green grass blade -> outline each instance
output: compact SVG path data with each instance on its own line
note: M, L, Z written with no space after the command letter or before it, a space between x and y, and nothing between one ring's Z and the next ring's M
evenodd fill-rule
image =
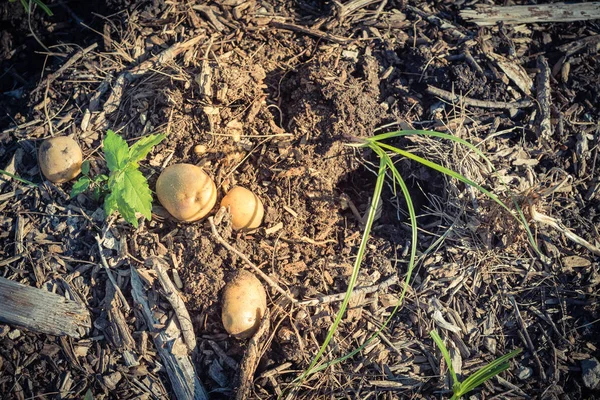
M450 169L416 155L412 153L384 143L378 143L378 145L397 154L415 161L427 167L447 175L475 188L488 196L506 210L512 213L510 209L492 193L475 182Z
M28 185L32 187L38 187L38 185L32 182L25 179L21 178L2 169L0 169L0 174L5 175L11 178Z
M471 185L497 203L522 225L525 230L530 243L538 255L544 259L545 257L538 248L537 244L525 217L514 196L509 188L510 195L518 214L513 213L503 201L499 200L497 196L473 181L454 171L418 156L412 153L378 141L374 141L378 145L397 154L401 155L447 175L457 179L466 184ZM449 135L437 132L419 131L420 132L427 132L432 136L444 138L450 138L452 140L465 145L476 152L479 155L483 157L490 166L495 175L499 176L491 163L483 153L473 145L459 138ZM406 136L402 132L398 132L396 136ZM502 179L500 179L503 185L508 188Z
M460 382L459 382L456 374L453 368L452 361L449 352L439 334L434 330L430 331L430 335L441 352L444 358L449 370L452 377L453 383L453 388L456 388L460 386Z
M416 135L435 137L452 141L463 145L473 151L483 159L501 183L508 191L512 201L517 211L517 215L515 215L509 210L510 214L522 225L526 232L530 243L538 255L544 259L545 257L538 248L537 244L525 217L513 193L508 186L500 176L489 158L476 146L465 140L449 134L434 131L416 130L405 130L403 131L398 131L381 134L368 139L366 145L370 142L374 141L379 143L380 141L392 138L405 136ZM503 208L508 209L504 203L502 203Z
M44 3L40 0L32 0L49 16L53 16L53 12L47 7L45 3Z
M466 379L461 385L461 394L465 394L474 389L482 384L510 367L509 360L521 353L522 349L517 349L493 361L489 364L481 368Z
M395 315L403 302L407 292L415 265L417 245L417 234L418 230L414 206L407 186L390 158L384 150L375 145L371 148L380 158L380 164L383 160L385 167L391 171L395 181L400 187L406 201L412 230L410 255L407 272L402 291L398 301L394 308L382 326L360 346L347 354L341 357L315 367L309 369L307 375L310 375L326 369L331 366L344 361L352 357L357 354L367 346L384 330ZM379 201L380 195L375 196L375 192L372 202L372 207L377 205ZM373 221L367 221L365 229L370 231ZM380 165L380 171L377 178L381 177L381 163Z
M370 207L362 238L349 282L345 297L333 323L329 330L327 335L317 354L305 372L295 381L296 385L301 384L307 376L308 376L325 368L315 368L323 355L345 313L351 296L357 281L362 261L366 250L366 246L375 217L379 200L381 194L386 173L386 164L381 160L372 201ZM331 365L330 363L325 363L326 366Z

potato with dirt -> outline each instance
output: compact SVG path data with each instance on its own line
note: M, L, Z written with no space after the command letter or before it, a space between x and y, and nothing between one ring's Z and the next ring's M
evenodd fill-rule
M239 270L226 285L223 291L222 306L222 321L225 328L228 333L238 339L243 339L251 337L256 332L259 327L267 306L266 293L264 288L261 283L255 275L245 270Z
M238 186L231 189L221 201L221 207L227 207L232 217L232 226L234 230L252 230L257 228L261 225L264 214L264 208L261 200L251 190Z
M175 218L181 221L188 222L196 221L207 215L212 209L216 203L217 193L216 185L209 175L200 167L192 164L182 163L169 166L161 173L156 183L156 193L160 202L169 213Z
M56 183L63 183L71 180L78 176L81 171L81 167L83 159L83 154L81 148L75 140L66 136L45 139L42 143L38 152L38 161L41 172L50 181Z

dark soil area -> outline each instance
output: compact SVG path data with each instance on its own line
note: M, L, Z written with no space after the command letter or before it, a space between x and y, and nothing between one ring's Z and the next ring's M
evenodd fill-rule
M234 398L242 358L251 344L229 336L222 326L220 297L226 281L247 263L216 240L207 220L185 224L172 218L154 196L153 218L135 229L116 215L106 217L102 205L86 192L70 199L71 182L55 185L41 176L35 155L41 139L69 135L79 142L95 176L107 172L101 144L108 128L118 132L131 144L144 135L164 132L167 136L139 166L153 188L163 168L178 162L198 164L216 181L219 199L237 184L253 191L265 204L263 227L251 232L234 232L227 217L217 227L222 237L295 298L303 301L346 292L362 233L362 220L373 195L378 161L372 152L347 145L357 138L403 129L425 129L448 133L477 145L493 162L497 175L475 154L449 141L415 135L388 142L452 169L492 191L512 207L509 189L524 209L541 255L529 244L525 231L505 210L475 190L413 161L397 158L396 165L409 186L419 215L418 261L405 299L380 336L351 358L313 375L292 395L293 381L310 365L339 309L339 300L308 306L291 304L266 281L271 322L247 398L277 398L285 391L289 398L450 398L448 368L428 333L436 328L448 346L456 373L463 379L486 363L516 348L524 349L505 372L471 393L476 398L600 399L598 376L600 256L571 240L571 232L597 248L600 244L600 190L598 148L600 141L600 69L598 21L480 27L461 18L460 12L478 2L224 0L203 2L119 1L85 3L48 1L53 17L36 8L29 18L20 3L0 3L0 168L38 185L34 188L6 175L0 175L0 277L64 296L83 305L90 313L92 326L78 337L49 335L15 325L0 325L0 399L83 398L88 392L95 399L174 398L174 388L155 344L156 330L179 323L147 261L155 256L163 260L191 315L198 347L190 355L198 377L212 398ZM397 276L397 283L354 297L325 355L326 361L341 357L361 345L384 324L402 293L411 239L405 203L389 182L384 185L381 209L369 240L357 286L374 286ZM143 276L156 323L150 327L133 295L132 273ZM102 265L103 257L130 309L122 302ZM558 228L535 218L535 211L556 219ZM32 29L50 51L43 50L31 33ZM194 45L177 45L198 37ZM543 83L545 64L550 72Z

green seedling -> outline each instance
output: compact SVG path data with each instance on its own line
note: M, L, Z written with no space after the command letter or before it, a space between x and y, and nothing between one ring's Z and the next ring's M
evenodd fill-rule
M474 145L464 140L451 135L438 132L418 130L409 130L386 133L367 138L351 138L350 146L370 149L379 157L379 167L375 187L357 256L355 260L345 296L334 321L328 332L326 337L319 350L309 366L299 377L294 380L294 387L298 387L308 377L313 374L352 357L361 351L385 329L400 307L408 289L416 262L417 236L418 229L415 210L407 185L396 167L392 157L401 156L412 160L475 188L498 204L519 222L527 233L530 242L536 253L541 254L537 246L523 213L513 195L512 197L516 211L513 211L494 194L477 183L450 169L405 150L390 145L384 142L389 139L410 135L430 136L450 140L466 147L484 159L494 173L498 176L490 160ZM374 221L384 182L388 175L392 182L395 196L397 186L399 186L407 205L411 230L411 245L409 262L401 294L398 302L392 312L381 327L359 347L344 356L322 363L321 360L345 313L357 281L364 256L371 229Z
M25 10L25 11L29 13L31 9L31 4L35 4L37 5L45 11L48 16L53 16L53 14L51 10L45 4L45 3L40 0L19 0L20 2L23 6ZM15 2L18 0L9 0L9 2Z
M462 382L460 382L454 370L449 352L437 331L433 330L430 335L441 352L445 360L452 379L452 387L453 395L451 400L458 400L463 396L510 367L509 360L521 353L521 349L514 350L507 354L502 356L481 368L467 378Z
M38 187L38 185L28 180L21 178L2 169L0 169L0 174L5 175L9 177L27 185L31 187Z
M97 201L104 197L104 209L107 217L118 211L123 218L137 228L139 224L135 213L140 212L147 220L151 220L152 195L146 179L140 171L138 163L145 158L152 148L165 139L167 135L149 135L139 140L130 147L123 138L109 129L103 143L103 150L109 171L109 175L99 175L94 178L90 178L90 169L89 162L82 164L82 170L83 176L75 183L71 192L71 198L89 189L93 190L92 195Z

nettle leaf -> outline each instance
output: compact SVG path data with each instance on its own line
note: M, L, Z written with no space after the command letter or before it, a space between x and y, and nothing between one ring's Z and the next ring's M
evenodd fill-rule
M108 167L111 172L122 170L126 167L129 161L129 146L123 138L111 130L108 130L103 143L104 152Z
M167 137L163 133L158 135L150 135L139 139L136 143L132 145L129 151L129 161L133 163L133 162L137 162L145 158L152 148L161 142Z
M85 176L81 178L77 181L76 181L72 188L70 195L71 198L74 198L88 189L89 186L91 181L89 177Z
M107 217L117 211L118 211L125 220L137 228L138 226L138 222L136 216L136 209L129 204L125 198L128 184L126 180L126 175L124 171L120 171L110 177L109 186L111 192L109 196L106 197L104 206Z
M111 192L108 196L105 197L104 202L104 210L107 218L115 212L118 211L117 198L117 194L116 196L115 192Z
M122 195L117 197L117 206L119 212L125 220L131 224L136 228L138 227L138 221L136 215L136 210L130 206Z
M123 172L123 179L124 185L122 197L133 209L141 213L149 220L151 219L152 199L152 195L146 179L136 166L129 164Z
M90 164L89 160L84 160L81 166L81 171L83 175L89 175L90 168Z

